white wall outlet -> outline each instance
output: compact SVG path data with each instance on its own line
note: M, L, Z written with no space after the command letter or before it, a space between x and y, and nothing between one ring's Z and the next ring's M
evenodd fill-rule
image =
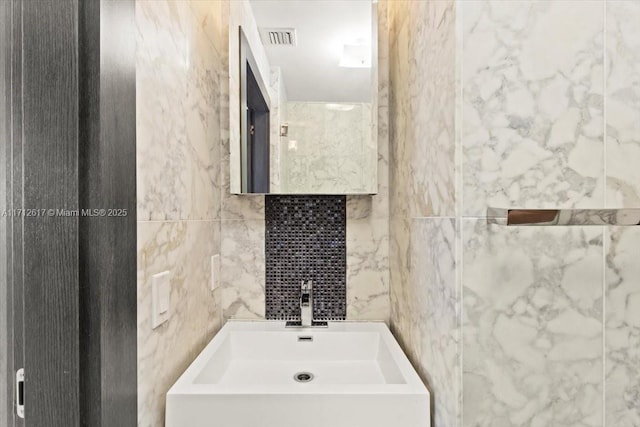
M152 292L152 329L154 329L168 320L170 316L170 274L168 270L164 272L153 275L151 280Z
M220 283L220 254L211 257L211 282L210 286L212 291L218 287Z

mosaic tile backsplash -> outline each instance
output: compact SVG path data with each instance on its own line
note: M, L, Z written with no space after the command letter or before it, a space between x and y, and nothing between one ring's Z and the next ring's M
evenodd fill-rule
M344 320L346 316L346 196L265 196L265 207L266 300L266 318L280 320L300 320L300 298L301 282L313 280L313 319L322 321L335 320Z

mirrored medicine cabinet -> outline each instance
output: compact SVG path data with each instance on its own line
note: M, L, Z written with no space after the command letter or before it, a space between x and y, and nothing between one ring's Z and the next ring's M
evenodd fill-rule
M375 194L377 190L377 2L365 0L324 1L320 0L244 0L230 3L230 71L230 189L233 194Z

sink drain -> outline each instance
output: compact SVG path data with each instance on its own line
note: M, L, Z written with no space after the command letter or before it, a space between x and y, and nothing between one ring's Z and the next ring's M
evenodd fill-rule
M314 376L312 373L308 372L299 372L294 375L294 380L298 382L305 383L309 382L313 380Z

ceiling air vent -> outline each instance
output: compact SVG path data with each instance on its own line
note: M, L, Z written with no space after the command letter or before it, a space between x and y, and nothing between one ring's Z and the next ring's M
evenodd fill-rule
M295 29L291 28L261 28L261 34L262 40L264 45L281 46L296 46L296 33Z

